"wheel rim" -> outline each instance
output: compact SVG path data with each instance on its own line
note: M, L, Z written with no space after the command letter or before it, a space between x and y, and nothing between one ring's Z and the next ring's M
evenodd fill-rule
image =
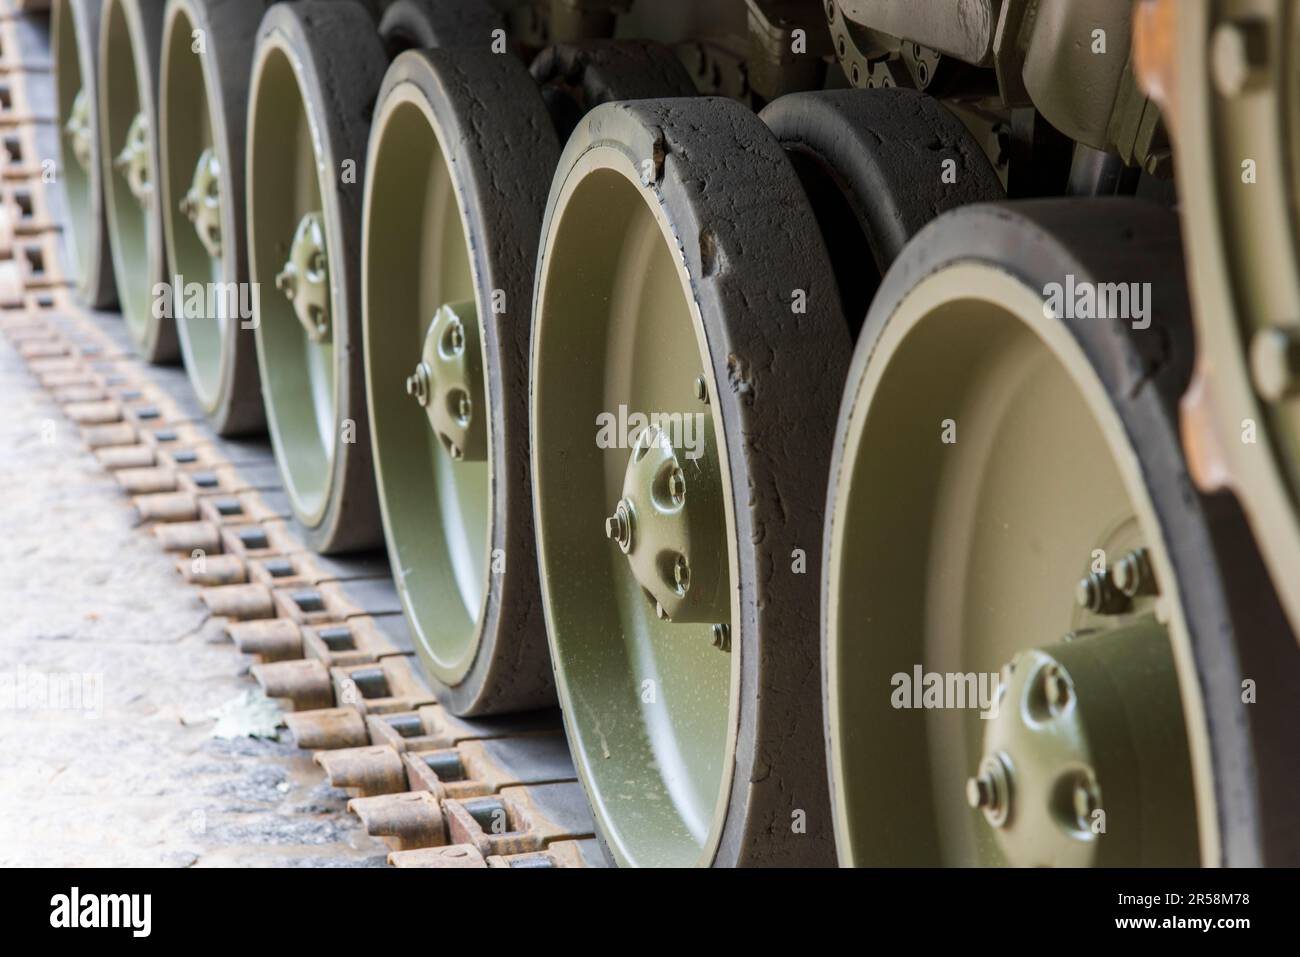
M323 163L313 145L321 120L311 116L293 53L277 34L262 41L254 68L249 129L249 161L250 259L253 279L275 277L276 290L268 288L260 298L256 336L269 425L295 513L308 527L320 524L329 503L336 451L337 393L335 358L335 277L341 266L326 243L322 212L325 208L318 171Z
M59 127L61 132L62 170L73 240L70 246L79 283L85 283L92 259L92 231L99 227L93 216L92 185L95 165L99 160L93 123L93 88L87 93L81 67L80 47L84 40L80 37L71 3L61 0L55 7L53 19L54 33L52 41L55 53Z
M494 465L491 454L492 413L483 386L487 356L478 329L476 287L462 213L442 149L436 120L426 100L407 84L386 98L377 125L367 186L366 295L367 384L380 497L395 576L428 666L439 679L453 686L466 676L477 651L488 589ZM464 426L438 417L452 399L463 397L470 403ZM457 327L462 331L459 349L441 348ZM452 352L459 352L460 362L447 362Z
M533 414L536 511L553 656L573 746L606 841L620 863L681 865L710 861L717 844L733 770L739 657L716 648L735 622L734 597L697 609L673 609L689 620L661 621L646 593L646 584L618 543L617 521L606 526L637 480L628 470L640 433L627 435L629 448L601 448L594 433L602 415L672 413L705 423L704 481L687 472L687 499L705 492L700 524L716 528L690 562L693 584L715 575L720 597L735 594L734 512L723 475L729 474L717 410L696 398L698 380L706 397L717 395L700 318L663 215L639 193L638 174L624 153L597 147L576 163L553 202L534 330ZM639 720L602 724L601 715L625 715L628 701L641 701Z
M1208 742L1199 718L1171 738L1163 756L1127 765L1157 797L1142 805L1125 792L1125 774L1103 773L1075 752L1038 780L1067 780L1060 768L1096 771L1102 801L1142 817L1147 844L1135 861L1121 840L1064 832L1062 818L1020 813L1021 824L1001 828L970 806L1001 772L986 759L1014 734L998 734L998 724L1052 725L1016 717L1030 702L1027 683L1008 675L1007 716L981 721L977 708L912 711L894 706L890 684L899 673L996 673L1017 655L1017 670L1038 669L1047 654L1070 655L1117 629L1133 629L1165 678L1145 703L1173 725L1199 712L1195 671L1172 571L1141 470L1101 384L1061 323L1043 319L1043 298L997 267L962 263L922 279L904 298L881 333L855 395L845 437L843 467L833 487L827 585L827 719L837 842L846 864L992 864L1190 862L1218 855ZM1095 548L1114 559L1144 547L1163 597L1135 599L1131 612L1115 617L1081 608L1074 600L1076 584L1089 575ZM1052 810L1062 795L1032 785L1016 798L1021 809ZM1113 754L1130 747L1128 739L1098 732L1095 751ZM1079 714L1096 718L1103 691L1079 692ZM945 419L961 424L955 445L939 441ZM1024 462L1057 463L1049 482ZM1125 818L1111 813L1111 835Z
M219 310L210 314L206 285L227 282L222 253L222 239L231 231L225 227L225 172L216 145L209 89L204 72L204 54L192 51L194 22L184 5L174 5L164 31L161 86L163 123L163 200L173 284L203 283L205 291L201 306L192 316L184 286L179 290L181 309L175 313L183 361L202 407L210 414L219 406L223 384L228 374L229 354L224 344L233 331L228 298L215 299Z
M161 242L161 237L151 236L151 210L157 202L155 194L157 179L152 123L154 114L138 69L149 60L124 2L109 2L101 26L101 152L115 268L123 316L133 340L146 354L154 349L162 320L152 319L152 281L155 260L151 254L151 244Z

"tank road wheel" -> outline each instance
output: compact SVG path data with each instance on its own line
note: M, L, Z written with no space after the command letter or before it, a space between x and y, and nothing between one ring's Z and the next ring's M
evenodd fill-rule
M219 0L176 0L168 5L162 43L161 123L162 203L167 253L175 295L173 306L183 359L198 400L220 435L256 433L265 427L253 330L246 243L244 173L248 85L256 33L267 3L224 3ZM191 303L185 287L199 282L204 293L195 315L188 314ZM197 46L194 31L202 31L203 44Z
M1156 207L1125 200L973 206L944 216L921 232L885 276L856 350L834 447L827 523L824 612L828 747L838 850L842 863L876 865L1261 863L1265 852L1293 853L1289 839L1273 832L1296 795L1296 760L1284 717L1243 701L1243 678L1265 675L1281 701L1295 701L1297 668L1292 641L1238 511L1193 492L1177 441L1176 404L1190 373L1192 341L1175 217ZM1132 280L1150 283L1136 320L1052 316L1079 290Z
M377 546L381 537L364 392L360 274L363 193L369 120L387 62L368 10L351 2L277 3L266 13L259 31L251 83L247 154L250 278L262 288L256 334L263 394L274 449L293 511L313 549L329 553Z
M936 99L908 88L792 93L773 101L759 114L786 151L802 181L828 247L841 295L843 310L855 338L885 272L912 236L940 213L968 204L1005 198L995 170L965 126Z
M539 707L555 700L538 592L528 454L527 343L539 230L559 150L544 103L527 71L515 58L497 55L482 48L403 53L389 70L380 98L367 168L364 284L367 391L377 475L391 565L426 670L440 683L439 702L461 715Z
M775 141L756 116L731 101L683 99L600 105L580 123L559 164L543 230L533 328L531 401L535 510L548 634L569 741L601 833L618 863L645 865L826 863L830 856L816 661L817 570L826 450L850 343L825 251L796 174Z
M172 362L180 356L175 324L155 302L157 290L169 283L160 200L157 187L160 166L157 135L159 66L164 0L106 0L100 24L99 101L101 170L118 298L127 329L139 353L150 362Z
M1300 633L1300 50L1300 7L1286 0L1266 0L1246 5L1215 3L1146 3L1137 19L1136 54L1146 87L1160 101L1175 138L1182 213L1200 346L1197 371L1183 405L1183 434L1194 476L1203 490L1230 489L1242 500L1295 630Z
M53 43L61 153L61 167L68 204L70 243L77 293L84 302L94 308L106 308L116 304L116 299L99 144L98 75L100 18L102 5L100 0L57 0L53 8Z

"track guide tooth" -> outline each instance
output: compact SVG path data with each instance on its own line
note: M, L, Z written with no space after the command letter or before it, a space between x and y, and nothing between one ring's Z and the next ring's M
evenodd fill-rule
M396 794L407 790L408 785L405 766L398 752L385 746L362 747L322 751L314 755L315 762L324 769L332 786L344 789L350 793L362 797Z
M369 742L366 720L356 709L349 707L339 707L287 713L284 717L287 725L300 749L315 751L325 751L366 746Z
M246 574L243 562L236 556L218 554L211 556L205 556L201 562L192 559L184 558L177 561L177 568L188 583L210 587L219 587L246 583Z
M152 467L156 462L153 449L145 445L123 445L108 447L97 451L95 455L101 467L109 471L116 471L121 469Z
M163 523L192 522L198 519L198 506L193 496L185 492L162 491L137 496L132 500L140 523Z
M261 585L251 584L236 584L203 589L200 594L200 598L207 606L213 615L238 620L272 618L276 612L270 591Z
M226 632L241 653L258 655L266 663L301 659L303 646L301 632L294 622L281 618L241 622L227 625ZM237 562L243 570L244 562L236 556L228 556L230 560Z
M414 791L403 793L369 797L355 798L348 803L349 810L356 813L371 836L380 837L396 851L443 846L447 840L446 823L437 798L428 791Z
M95 450L109 447L132 446L136 445L139 439L136 429L128 423L122 422L116 422L111 424L89 426L82 429L82 442L90 449Z
M218 554L222 552L222 540L217 526L205 521L196 521L156 525L152 531L165 552L181 552L191 555L196 551L208 554Z
M173 492L177 487L174 473L170 469L154 467L120 469L116 472L115 477L126 493L133 495Z
M390 865L401 868L484 868L488 866L484 856L472 845L457 844L443 847L435 847L404 851L396 851L389 854L388 861Z
M321 662L308 659L278 662L252 666L251 673L269 697L291 699L295 710L307 710L332 707L335 702L329 671Z
M64 415L75 424L83 426L98 426L122 422L122 411L121 406L117 401L104 401L81 403L67 403L63 408Z

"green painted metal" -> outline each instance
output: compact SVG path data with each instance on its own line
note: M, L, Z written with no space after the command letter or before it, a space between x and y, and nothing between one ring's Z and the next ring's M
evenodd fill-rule
M99 76L100 153L117 290L127 328L136 347L147 360L161 362L174 361L179 354L175 325L164 306L166 297L158 291L169 288L164 235L157 184L159 160L156 126L158 75L163 4L154 0L107 0L101 20Z
M79 297L94 308L115 304L113 268L109 249L98 131L98 36L101 4L77 0L56 0L52 7L52 51L54 59L57 106L60 126L61 174L68 212L69 250L73 275Z
M256 332L267 416L296 515L309 526L320 524L327 509L338 438L336 416L336 346L330 321L327 249L320 212L323 207L318 161L302 89L287 50L277 45L266 50L259 65L250 131L250 233L252 237L254 277L272 278L283 295L264 290ZM276 194L278 202L258 202L258 196Z
M697 400L697 380L703 379L708 396L718 394L698 315L666 228L639 189L635 174L598 166L574 174L554 212L540 284L545 298L534 334L534 458L537 475L542 567L550 598L551 633L563 702L587 727L571 741L594 785L591 792L616 860L635 865L690 865L708 859L725 801L728 750L732 747L735 657L714 648L714 624L731 627L731 574L716 442L709 438L699 459L679 462L672 446L651 448L631 415L665 414L685 423L703 419L716 431L715 407ZM675 557L698 547L698 586L710 599L695 609L673 579ZM630 536L606 537L605 519L620 502L630 517ZM683 472L690 513L675 503L668 485L678 468ZM661 603L686 619L670 620L655 607ZM604 422L612 441L598 442L597 430Z
M1041 294L1001 266L973 260L919 276L896 310L879 332L841 420L842 460L832 489L826 605L827 725L838 843L842 863L907 865L1190 864L1217 853L1201 844L1217 837L1206 785L1209 762L1206 731L1184 718L1197 682L1174 665L1190 645L1185 623L1155 591L1153 566L1170 567L1154 509L1124 431L1096 374L1061 323L1044 322ZM1106 833L1092 830L1098 808Z
M428 117L414 102L397 106L385 120L384 143L400 144L376 156L377 177L370 185L371 224L366 251L368 288L387 297L407 288L414 309L392 307L379 316L368 310L367 358L376 460L387 535L399 586L430 671L438 680L454 686L464 679L475 658L491 571L489 549L493 465L487 440L491 416L483 386L484 360L469 248L447 163ZM412 237L418 237L423 260L413 273L400 275ZM416 193L404 172L420 176Z
M1149 612L1119 627L1073 632L1060 643L1018 652L1003 670L999 706L984 726L983 758L966 787L968 804L980 810L994 835L1003 860L1018 866L1137 866L1155 861L1184 866L1197 865L1196 823L1189 758L1176 671L1166 628Z

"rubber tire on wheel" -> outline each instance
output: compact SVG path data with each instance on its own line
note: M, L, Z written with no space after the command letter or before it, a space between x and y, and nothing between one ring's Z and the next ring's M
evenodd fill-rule
M242 293L248 282L245 189L245 164L247 108L253 51L257 30L270 0L173 0L168 5L162 40L160 129L162 202L167 254L173 273L189 282L237 284ZM175 316L182 355L197 398L219 436L232 436L261 433L266 425L258 374L255 335L242 314L219 320L205 312L201 317ZM219 263L212 260L178 205L189 189L201 152L211 147L220 167L222 249ZM203 51L193 51L195 30L202 31Z
M1211 794L1216 807L1210 830L1220 852L1201 847L1204 862L1247 866L1296 860L1295 831L1290 825L1300 782L1287 706L1300 692L1300 659L1241 514L1232 499L1198 495L1187 472L1177 432L1177 401L1189 378L1193 351L1176 218L1164 209L1125 199L980 205L949 213L922 230L891 268L870 311L854 356L835 440L827 521L823 614L829 763L841 862L937 864L935 837L910 831L898 822L899 810L925 800L921 770L888 758L911 747L901 734L870 746L874 716L889 712L889 674L871 672L870 655L884 655L901 634L921 633L920 615L933 599L934 582L887 578L907 575L909 542L922 541L934 515L930 499L919 500L915 519L907 508L881 508L876 515L849 515L846 496L853 482L896 504L925 493L915 480L898 475L911 451L938 442L940 418L934 408L909 408L907 421L888 417L889 404L876 409L864 389L869 376L883 375L878 350L900 305L927 277L964 264L991 266L1034 298L1072 273L1080 283L1134 279L1152 283L1149 300L1155 311L1149 330L1136 330L1127 322L1087 318L1065 320L1037 317L1034 322L1061 322L1068 347L1087 362L1108 398L1152 507L1160 553L1168 555L1173 581L1162 579L1162 594L1177 596L1193 673L1179 674L1185 713L1201 716L1206 745L1198 794ZM1243 705L1243 679L1266 674L1276 698ZM870 563L880 574L851 559L853 535L862 547L898 546ZM954 369L971 366L973 360L954 341L944 348ZM956 381L963 373L933 368L934 381ZM877 390L903 409L897 382L894 390ZM896 811L887 821L871 810L885 807ZM1034 535L1051 542L1052 529L1038 528ZM971 288L971 298L991 295Z
M489 49L494 40L494 31L506 29L502 16L488 0L462 0L449 4L442 0L395 0L386 9L379 23L379 30L390 56L394 58L404 50L458 47Z
M527 398L528 327L539 230L559 147L533 81L518 60L483 49L407 51L388 70L379 100L368 162L364 266L366 380L376 469L391 564L425 669L438 685L438 703L458 714L487 714L553 705L555 699L538 586L532 511ZM433 433L424 411L402 386L420 358L421 345L438 304L473 299L477 309L487 427L487 464L453 461ZM466 576L484 584L471 602L458 583ZM467 515L465 493L485 511ZM448 491L460 481L474 486L468 493Z
M816 566L831 428L850 345L826 254L796 175L778 144L752 113L729 100L678 99L598 106L579 125L562 156L544 224L533 322L531 398L535 510L548 631L570 745L608 848L619 863L746 865L827 863L831 855L817 669L817 569L798 575L800 550ZM615 308L605 270L618 270L619 230L648 215L656 255L670 274L674 313L693 329L680 347L694 352L691 368L647 366L641 378L690 382L702 364L718 451L730 598L730 657L708 646L708 626L657 622L643 599L627 619L618 604L626 592L623 556L599 533L609 509L610 465L628 461L625 448L603 452L590 429L619 397L605 394L622 358L605 352L647 308L634 291L640 272L629 266L630 300ZM708 790L679 803L683 782L667 784L652 738L665 730L642 722L646 672L627 656L645 653L658 665L719 661L727 700L699 702L725 742L711 757ZM664 748L692 747L692 677L686 672L678 688L665 681L649 708L683 706L683 733ZM688 647L675 654L662 633L641 637L661 625ZM707 833L686 832L685 814L698 815ZM806 293L806 312L797 309L797 289Z
M360 276L362 209L367 138L371 113L388 62L367 8L350 2L276 3L264 16L259 32L250 89L247 154L250 279L264 288L256 330L260 373L274 449L291 504L309 546L324 554L378 547L382 539L364 391ZM322 205L329 269L334 399L325 434L319 432L317 412L303 409L312 402L304 359L309 342L290 304L274 290L274 281L299 220L318 198ZM311 166L332 178L299 204L295 153L308 149L320 148ZM306 436L293 418L316 430L318 434Z
M70 253L73 258L77 296L91 308L105 309L116 305L117 297L109 239L106 203L99 150L98 67L101 0L58 0L53 9L51 43L54 50L61 160L69 208ZM84 87L90 105L92 156L90 168L83 171L67 145L63 127L68 121L75 96ZM70 88L74 78L78 89Z
M855 338L885 272L913 236L939 214L971 203L1001 200L1006 195L994 169L966 127L935 98L911 89L895 88L841 90L787 94L768 105L759 115L788 153L801 178L825 239L840 287L843 309Z
M118 298L128 331L142 358L155 363L169 363L179 359L179 343L174 321L157 314L155 298L157 287L169 288L161 208L155 198L144 211L113 165L137 110L147 117L151 180L156 190L160 165L158 142L158 85L164 0L107 0L101 19L99 57L99 153Z
M623 40L594 40L580 43L559 44L544 48L533 61L530 71L541 89L561 141L566 142L585 113L604 103L636 100L697 96L697 90L689 74L671 49L651 41Z

